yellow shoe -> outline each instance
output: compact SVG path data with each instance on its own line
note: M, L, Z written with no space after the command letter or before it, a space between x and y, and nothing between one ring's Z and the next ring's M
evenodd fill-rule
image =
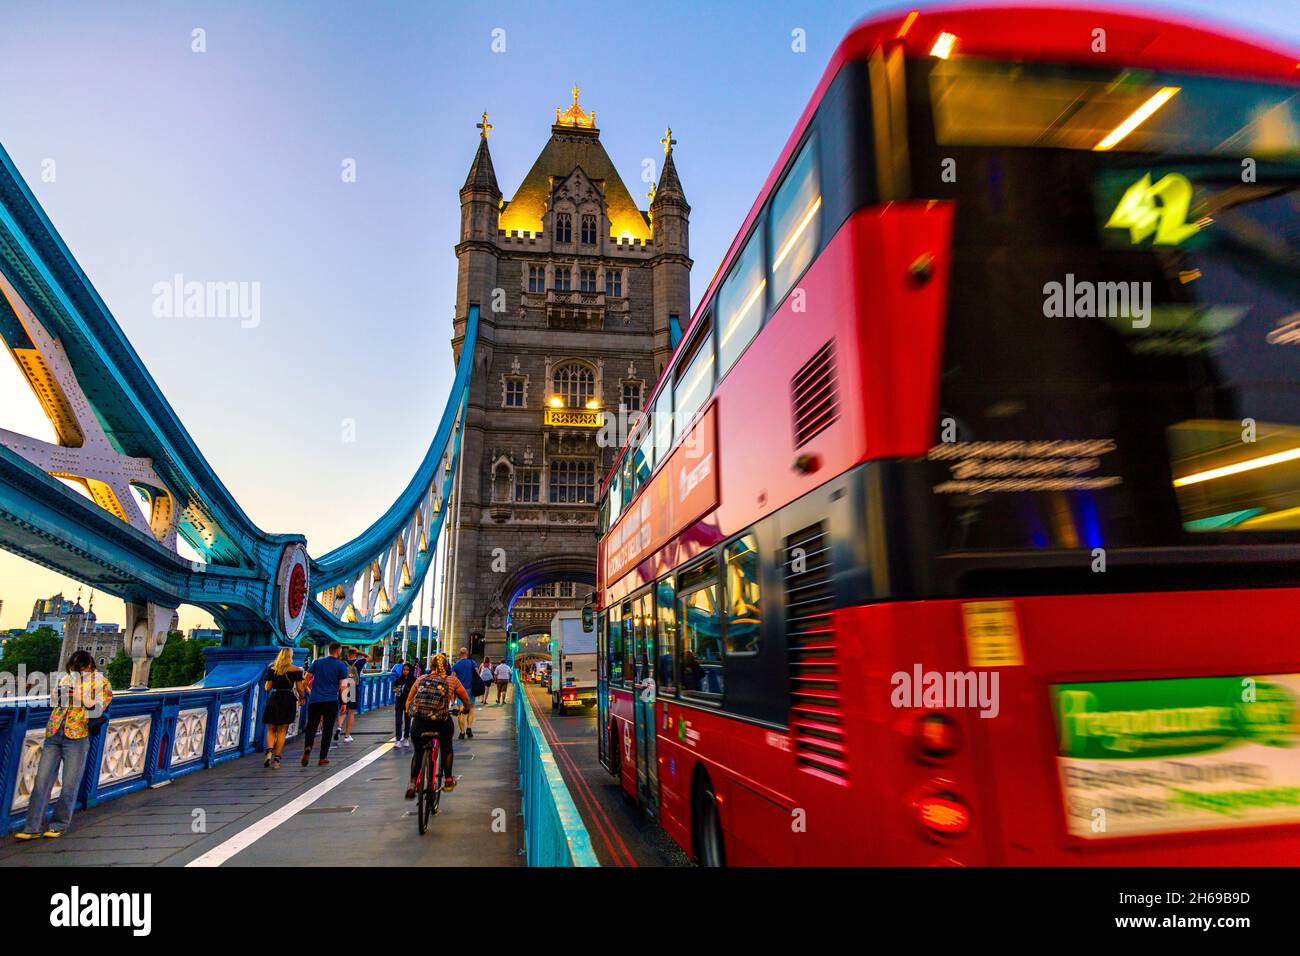
M449 792L455 789L457 784L456 778L453 776L445 779L443 785L443 791Z
M62 836L64 832L60 831L48 830L43 835L47 838L56 839Z
M40 838L43 834L19 831L14 833L14 838L18 840L31 840Z

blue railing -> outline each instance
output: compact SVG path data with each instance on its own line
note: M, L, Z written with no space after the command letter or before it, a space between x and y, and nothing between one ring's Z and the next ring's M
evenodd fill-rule
M538 721L526 697L525 690L515 671L512 677L515 693L515 720L524 823L526 857L528 866L595 867L601 866L591 848L589 836L571 797Z
M85 808L249 754L263 752L265 740L263 677L268 661L266 648L211 648L206 650L208 670L200 684L186 687L115 693L107 722L91 745L78 797L78 807ZM45 727L51 712L48 697L0 700L0 825L0 834L22 825L35 777ZM391 672L362 674L359 711L366 711L393 703ZM305 719L305 706L290 734L297 735Z

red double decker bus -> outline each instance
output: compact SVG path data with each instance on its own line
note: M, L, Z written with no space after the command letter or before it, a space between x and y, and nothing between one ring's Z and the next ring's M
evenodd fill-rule
M1187 24L1106 11L1032 8L915 12L863 23L842 42L726 256L602 492L597 603L602 761L675 841L705 864L1284 864L1300 861L1300 250L1300 77L1296 55Z

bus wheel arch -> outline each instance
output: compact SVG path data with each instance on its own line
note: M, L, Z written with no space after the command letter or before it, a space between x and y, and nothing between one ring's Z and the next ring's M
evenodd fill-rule
M691 826L693 855L701 867L721 867L726 865L725 843L720 814L718 808L716 790L708 773L703 766L697 766L693 775L691 791Z

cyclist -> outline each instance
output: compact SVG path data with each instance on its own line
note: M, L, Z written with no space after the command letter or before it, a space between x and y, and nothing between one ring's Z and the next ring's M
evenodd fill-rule
M449 672L448 659L444 653L434 654L429 672L417 680L408 694L407 708L412 717L411 734L413 749L410 779L405 795L407 799L413 799L425 748L430 745L426 734L437 734L444 791L452 791L457 782L452 774L453 759L452 742L454 725L451 716L451 702L458 698L466 707L470 703L467 691L455 675Z

